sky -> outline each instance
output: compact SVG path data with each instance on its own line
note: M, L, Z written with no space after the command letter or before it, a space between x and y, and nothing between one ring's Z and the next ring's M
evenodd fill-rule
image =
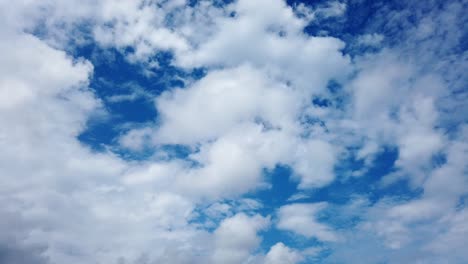
M0 264L260 264L355 263L363 264L420 263L468 264L468 74L468 1L301 0L185 0L0 0Z

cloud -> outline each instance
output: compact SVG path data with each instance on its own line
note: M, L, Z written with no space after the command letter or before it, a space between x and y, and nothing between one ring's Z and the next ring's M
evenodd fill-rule
M360 263L390 262L465 263L468 257L463 250L466 240L467 140L466 115L466 53L464 49L466 10L463 1L416 3L403 3L400 9L387 2L377 5L357 32L334 32L328 27L328 38L308 34L311 25L320 27L321 21L339 19L352 25L358 3L333 1L315 6L298 5L291 7L284 1L235 1L228 3L201 1L190 4L186 1L48 1L0 3L0 26L2 58L0 72L0 208L0 263L302 263L320 249L303 246L300 241L317 242L329 251L329 256L314 254L318 262L349 262L359 258ZM167 54L169 66L184 74L184 87L175 88L166 83L160 94L131 79L124 93L93 86L107 63L98 70L85 58L87 45L120 53L130 63L146 70L164 66L157 54ZM137 98L154 101L155 121L124 128L108 124L120 137L101 151L95 151L80 139L81 134L90 129L89 121L97 115L127 101L137 102ZM395 161L387 161L389 169L375 168L383 150L389 148L397 152ZM283 186L285 175L269 175L276 167L285 167L291 171L291 182ZM278 185L288 199L262 195ZM337 202L332 195L341 190L344 185L351 195ZM159 82L157 73L143 76L146 83ZM308 203L287 203L305 198L324 202ZM147 150L155 154L137 158L138 154ZM321 218L325 209L336 214ZM287 246L280 239L288 233ZM362 46L379 47L368 52ZM183 154L168 149L185 149Z
M176 54L176 61L180 66L189 67L204 65L214 67L218 66L233 67L249 63L254 67L267 70L269 74L281 80L289 82L305 94L318 93L322 92L328 80L332 78L342 79L349 73L349 59L339 51L344 48L344 43L338 39L330 37L310 37L301 32L306 25L306 21L297 17L291 8L287 6L281 1L257 1L255 5L247 1L238 1L231 8L238 14L234 17L220 17L215 22L220 25L219 29L193 50L186 53ZM249 43L249 49L244 49L244 43ZM300 54L295 50L301 50ZM305 69L314 69L309 71ZM231 52L223 52L227 50Z
M246 65L236 68L211 72L192 87L176 90L164 94L156 100L156 105L160 115L161 123L154 140L164 143L192 144L215 139L229 132L229 130L236 127L239 123L261 121L274 128L291 129L300 106L293 103L297 101L297 95L288 87L268 78L266 74L250 66Z
M282 243L280 242L271 247L265 258L264 264L291 264L298 263L303 260L303 256L298 252L289 248Z
M380 34L374 33L372 34L368 34L362 35L357 38L357 42L358 44L363 46L378 47L380 46L382 41L384 40L384 36Z
M321 203L296 203L283 206L278 209L278 216L279 220L277 224L277 228L289 231L310 238L314 237L322 241L333 242L339 240L339 237L331 228L324 224L319 222L317 214L327 206L327 204L323 202Z
M242 263L249 259L254 250L260 244L260 239L256 234L261 230L267 228L269 220L258 215L250 217L244 214L236 214L236 215L221 222L220 226L215 230L214 235L215 243L216 247L212 256L212 262L217 263L221 262L226 263Z
M10 243L9 245L4 245L0 247L0 260L2 263L9 264L19 263L26 264L32 264L36 263L40 264L44 263L48 263L47 259L41 256L41 248L28 247L24 248L17 248Z

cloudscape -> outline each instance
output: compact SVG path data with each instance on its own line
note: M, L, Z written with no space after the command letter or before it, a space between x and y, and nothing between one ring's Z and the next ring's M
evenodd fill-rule
M333 0L0 0L0 264L271 264L348 263L365 264L439 263L468 264L468 86L468 1Z

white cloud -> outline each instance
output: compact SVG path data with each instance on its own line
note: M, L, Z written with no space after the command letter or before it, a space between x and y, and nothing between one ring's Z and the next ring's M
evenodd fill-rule
M309 198L310 197L307 194L303 193L298 192L300 193L296 193L290 196L288 199L289 202L296 201Z
M278 209L278 216L279 220L277 224L277 228L289 231L310 238L314 237L322 241L332 242L340 240L339 235L335 233L331 227L319 222L317 215L319 212L327 207L327 203L323 202L319 203L296 203L283 206Z
M357 38L357 43L358 45L374 47L379 47L384 39L384 37L382 34L374 33L372 34L368 34L362 35Z
M245 263L249 258L260 242L260 238L257 236L257 232L266 228L269 224L269 219L257 215L250 217L244 214L236 214L236 215L223 221L214 233L216 247L212 257L213 263L231 263L235 264L240 263Z
M344 47L344 43L335 38L327 37L308 37L302 33L304 22L294 16L291 9L278 7L280 1L274 1L258 2L266 14L244 10L244 1L240 1L237 7L239 13L238 17L230 18L223 18L218 22L222 25L219 31L205 41L196 49L188 53L176 54L178 64L186 67L199 65L233 67L249 63L257 68L264 69L277 79L287 81L307 95L323 92L327 81L332 78L343 79L349 72L349 59L339 51ZM249 49L244 48L244 43L249 43ZM296 50L302 50L299 54Z
M331 1L326 4L326 6L319 7L316 11L317 15L322 16L326 18L331 17L336 17L341 16L346 12L347 6L345 2L335 1Z
M443 128L465 119L464 96L452 97L465 85L463 75L466 64L453 53L463 35L459 27L464 8L456 1L425 13L426 19L418 19L415 27L404 31L407 41L390 49L351 59L341 53L345 43L337 38L308 36L302 32L311 19L341 16L346 13L346 3L334 1L314 9L303 7L291 8L283 1L236 1L222 8L205 1L190 7L183 1L47 1L0 2L0 26L2 58L0 65L0 196L1 210L0 231L8 238L0 238L0 251L8 247L7 261L17 261L19 255L33 263L131 263L135 262L184 263L299 263L306 254L277 242L265 256L257 250L261 240L259 232L268 228L270 219L259 215L249 216L263 205L252 199L226 203L225 198L236 198L262 185L264 168L271 169L279 164L289 166L298 177L300 189L320 188L336 179L334 167L347 149L359 148L356 158L366 160L361 174L371 167L375 156L386 145L399 150L394 175L410 178L411 186L425 191L419 197L408 201L386 198L372 205L365 203L346 207L344 215L355 209L364 220L349 232L336 230L319 220L318 214L328 203L284 205L277 210L279 229L334 245L349 262L358 251L366 255L363 262L374 263L393 255L396 262L465 262L466 209L457 207L466 193L466 128L458 128L458 135ZM97 42L103 48L117 48L132 63L143 63L150 68L156 66L153 56L161 51L171 51L175 57L171 65L189 70L195 66L205 67L207 75L183 88L168 91L154 99L160 118L155 125L131 130L119 139L121 146L136 151L165 144L183 144L191 149L188 159L152 157L143 162L125 161L108 151L95 153L78 141L77 136L86 129L88 120L101 109L102 103L87 86L94 67L88 61L72 57L63 51L73 49L69 43ZM325 86L330 79L341 81L346 90L337 92L348 99L340 105L333 101L331 107L310 107L312 96L334 98ZM212 234L193 221L195 209L211 203L203 213L213 220L209 228L221 223ZM401 24L409 28L404 11L394 11L384 19L388 33ZM380 46L384 36L372 34L357 37L360 45ZM112 102L152 96L137 90L127 96L107 97ZM433 164L434 155L442 155L447 159L440 166ZM306 118L319 119L323 124L303 124ZM24 33L37 31L39 37ZM416 8L415 17L421 17Z
M310 5L303 3L294 3L294 12L300 17L304 19L309 23L321 23L321 20L325 19L334 18L338 18L342 17L345 13L347 8L347 4L343 2L337 1L327 1L329 2L322 3L315 6Z
M239 124L228 133L212 142L203 144L198 151L188 156L191 160L197 162L197 166L181 161L158 161L143 167L136 168L125 175L125 183L153 184L162 189L169 188L196 197L228 197L241 194L260 186L263 181L263 168L273 169L276 164L288 164L293 168L300 182L300 188L307 189L325 185L331 182L334 178L333 168L336 158L333 147L326 141L301 139L279 130L264 130L263 126L251 123Z
M148 100L148 101L152 100L155 96L144 88L137 84L131 82L125 83L122 85L117 85L112 83L112 82L106 84L114 86L113 88L116 86L121 89L124 90L128 90L128 93L124 93L116 95L106 96L105 100L111 103L116 103L128 101L134 101L138 99Z
M297 151L293 165L294 170L300 177L301 181L298 187L302 189L324 186L332 182L335 177L333 169L336 159L336 151L332 145L324 141L318 140L312 140L303 142L297 146Z
M193 146L199 145L199 152L191 154L189 158L197 162L201 166L194 168L181 164L183 168L173 169L180 172L175 178L175 188L196 196L200 194L211 196L239 194L259 186L262 180L262 168L272 168L277 164L287 164L292 167L300 180L300 188L312 188L326 185L334 179L333 169L339 149L327 142L327 138L319 139L302 139L302 129L297 120L301 110L307 103L301 99L301 94L290 87L270 79L266 73L246 65L231 69L225 69L212 72L192 86L165 93L156 99L156 104L160 117L159 124L152 137L155 144L185 144ZM139 149L150 132L145 128L131 131L120 139L124 146ZM146 170L147 178L153 178L153 173ZM156 167L167 166L155 164Z
M161 117L161 125L155 135L155 142L162 143L192 144L215 139L227 133L241 123L259 120L274 128L279 128L287 130L294 128L294 120L300 107L298 95L289 87L268 78L265 73L250 66L246 65L237 68L214 71L209 74L191 87L169 91L156 99L156 105Z
M2 110L10 110L25 104L32 103L39 98L48 97L65 92L72 86L86 86L88 80L88 76L92 70L92 66L89 62L83 61L77 61L73 62L63 51L53 50L36 38L31 35L12 35L3 35L10 40L0 44L2 49L9 52L4 55L0 70L2 75L0 86L0 106ZM85 110L95 107L96 102L89 98L84 97L81 101ZM90 96L83 92L83 96ZM16 50L20 52L11 52Z
M353 241L336 247L330 261L342 261L358 254L363 254L367 252L375 252L367 255L365 263L372 263L389 260L393 263L406 262L411 262L437 263L449 260L454 263L463 263L467 258L466 254L460 253L459 248L464 243L462 238L467 226L460 223L466 214L464 206L460 206L460 197L466 196L466 187L468 183L465 176L467 149L466 143L461 143L466 137L466 128L461 128L454 139L444 151L447 162L426 174L426 179L418 185L424 192L416 198L407 200L388 197L371 206L369 203L351 203L341 210L351 218L356 214L364 218L362 222L345 233L346 241Z
M119 144L123 147L133 151L141 151L151 140L152 130L148 127L143 127L145 128L137 129L133 129L119 138Z
M289 248L282 243L281 242L272 246L266 256L265 259L264 263L267 264L293 264L298 263L304 259L304 257L297 251Z

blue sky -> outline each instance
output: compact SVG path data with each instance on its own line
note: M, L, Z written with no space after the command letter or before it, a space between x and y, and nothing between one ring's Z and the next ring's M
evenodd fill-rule
M468 1L377 1L355 0L308 1L259 0L253 1L124 0L34 1L0 1L1 58L0 72L0 263L44 264L79 263L126 264L172 263L257 264L346 263L467 263L468 211L465 205L468 197L467 54Z

